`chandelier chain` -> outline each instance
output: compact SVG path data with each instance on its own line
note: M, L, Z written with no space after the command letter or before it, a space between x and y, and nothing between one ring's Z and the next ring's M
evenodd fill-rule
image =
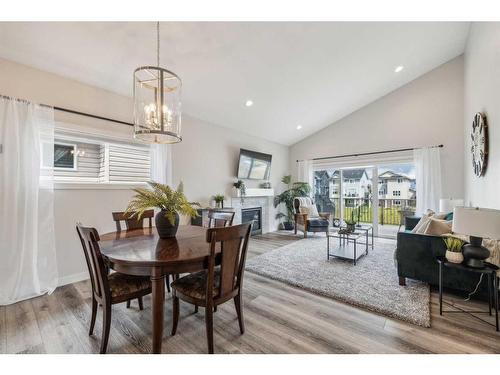
M157 65L159 68L160 64L160 22L158 21L156 26L157 32Z

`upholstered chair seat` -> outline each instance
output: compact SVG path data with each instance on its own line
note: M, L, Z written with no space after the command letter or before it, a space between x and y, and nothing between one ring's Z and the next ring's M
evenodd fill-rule
M206 299L207 281L208 272L204 271L193 273L178 279L172 282L171 286L175 289L177 293L193 298L202 299ZM216 267L214 271L213 296L214 298L219 294L220 286L220 268Z
M140 292L142 291L146 292L151 290L151 282L149 277L136 276L132 276L119 273L115 272L108 276L108 280L112 299L116 299L122 297L122 296Z

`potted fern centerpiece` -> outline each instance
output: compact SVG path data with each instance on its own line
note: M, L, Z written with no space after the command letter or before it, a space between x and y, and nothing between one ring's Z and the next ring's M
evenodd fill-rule
M160 239L175 237L179 224L179 214L197 218L198 214L195 208L201 206L195 202L189 202L183 192L183 185L181 181L176 191L167 185L151 181L149 184L152 189L144 188L137 188L132 190L136 193L127 206L126 213L134 213L140 219L146 210L153 209L159 209L155 216L155 223Z
M450 262L459 264L463 262L464 258L462 251L463 245L464 247L465 242L455 237L447 237L443 239L446 245L447 249L445 255L446 259Z

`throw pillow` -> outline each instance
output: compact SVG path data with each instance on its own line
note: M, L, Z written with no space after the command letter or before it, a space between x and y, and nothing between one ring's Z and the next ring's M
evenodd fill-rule
M317 208L315 204L311 204L313 205L305 206L299 206L299 212L303 214L307 214L309 218L315 218L319 217L319 212L318 214Z
M428 222L423 234L439 236L447 233L451 233L452 226L452 222L450 221L441 220L433 218L430 218L429 222Z
M420 231L423 227L424 229L430 219L431 218L427 215L425 213L416 225L411 232L412 233L421 233Z
M432 215L433 218L441 220L445 220L448 215L448 213L436 213Z
M453 219L453 212L449 213L448 213L446 217L444 219L448 221L452 221Z

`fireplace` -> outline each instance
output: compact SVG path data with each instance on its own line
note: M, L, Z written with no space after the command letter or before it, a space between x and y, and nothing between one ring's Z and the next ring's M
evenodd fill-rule
M241 208L241 223L253 222L252 230L251 235L262 234L262 207L255 207L251 208Z

